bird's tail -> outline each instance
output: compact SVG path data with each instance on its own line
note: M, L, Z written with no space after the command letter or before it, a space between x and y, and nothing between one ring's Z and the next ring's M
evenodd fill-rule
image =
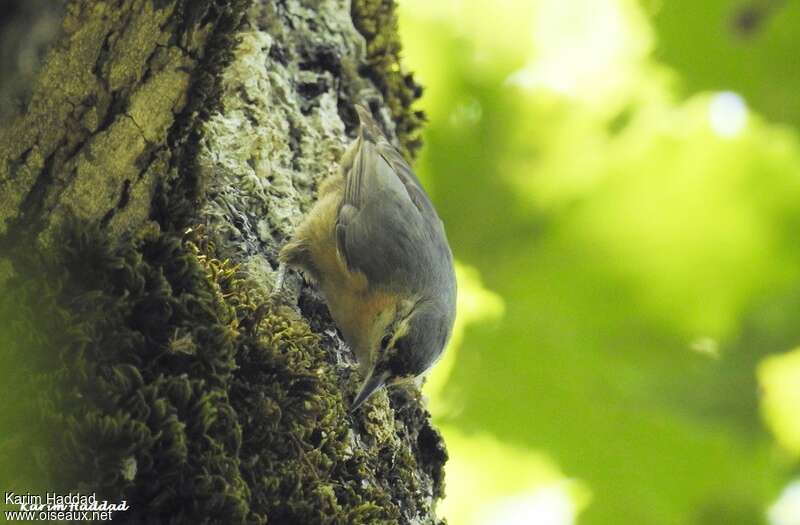
M358 114L360 125L360 133L365 140L375 143L382 141L389 143L381 129L373 118L369 109L359 104L355 104L355 108Z

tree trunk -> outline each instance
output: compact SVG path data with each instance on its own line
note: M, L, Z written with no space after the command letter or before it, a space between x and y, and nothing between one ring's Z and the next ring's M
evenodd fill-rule
M268 299L276 269L275 254L314 199L317 184L334 169L356 126L354 102L368 103L409 158L417 147L421 116L409 108L421 90L401 69L393 0L228 0L69 0L61 11L23 9L24 1L11 2L0 28L0 41L18 40L7 33L63 14L60 27L51 23L32 42L6 51L3 58L0 115L0 354L5 364L0 379L0 486L17 494L96 493L99 500L126 501L129 509L113 513L114 522L436 523L435 504L442 494L445 448L414 390L396 390L380 395L352 416L347 410L359 380L352 354L341 340L318 294L295 276L299 307L276 306ZM43 34L55 40L37 72L13 67L22 53L42 47Z

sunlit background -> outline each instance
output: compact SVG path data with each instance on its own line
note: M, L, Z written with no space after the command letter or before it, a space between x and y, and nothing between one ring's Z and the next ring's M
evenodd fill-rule
M460 316L449 352L426 386L432 412L448 444L447 497L438 511L453 525L535 524L800 525L800 245L800 47L800 3L777 0L399 0L406 66L427 87L421 105L430 118L418 169L443 218L459 264Z

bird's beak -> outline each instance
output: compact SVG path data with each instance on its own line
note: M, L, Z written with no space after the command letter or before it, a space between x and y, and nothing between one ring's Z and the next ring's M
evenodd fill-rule
M376 374L373 370L364 382L359 392L353 402L350 412L353 413L374 393L384 385L388 377L388 372L383 372Z

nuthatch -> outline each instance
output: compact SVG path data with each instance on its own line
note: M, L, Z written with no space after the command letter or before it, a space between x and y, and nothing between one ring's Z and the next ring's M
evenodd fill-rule
M320 287L333 318L358 360L364 381L352 405L353 411L381 387L407 381L421 376L438 360L450 335L455 317L456 285L452 256L442 222L412 169L385 137L366 108L356 105L360 126L357 138L344 153L339 172L328 177L320 187L318 200L278 256L281 263L300 270Z

